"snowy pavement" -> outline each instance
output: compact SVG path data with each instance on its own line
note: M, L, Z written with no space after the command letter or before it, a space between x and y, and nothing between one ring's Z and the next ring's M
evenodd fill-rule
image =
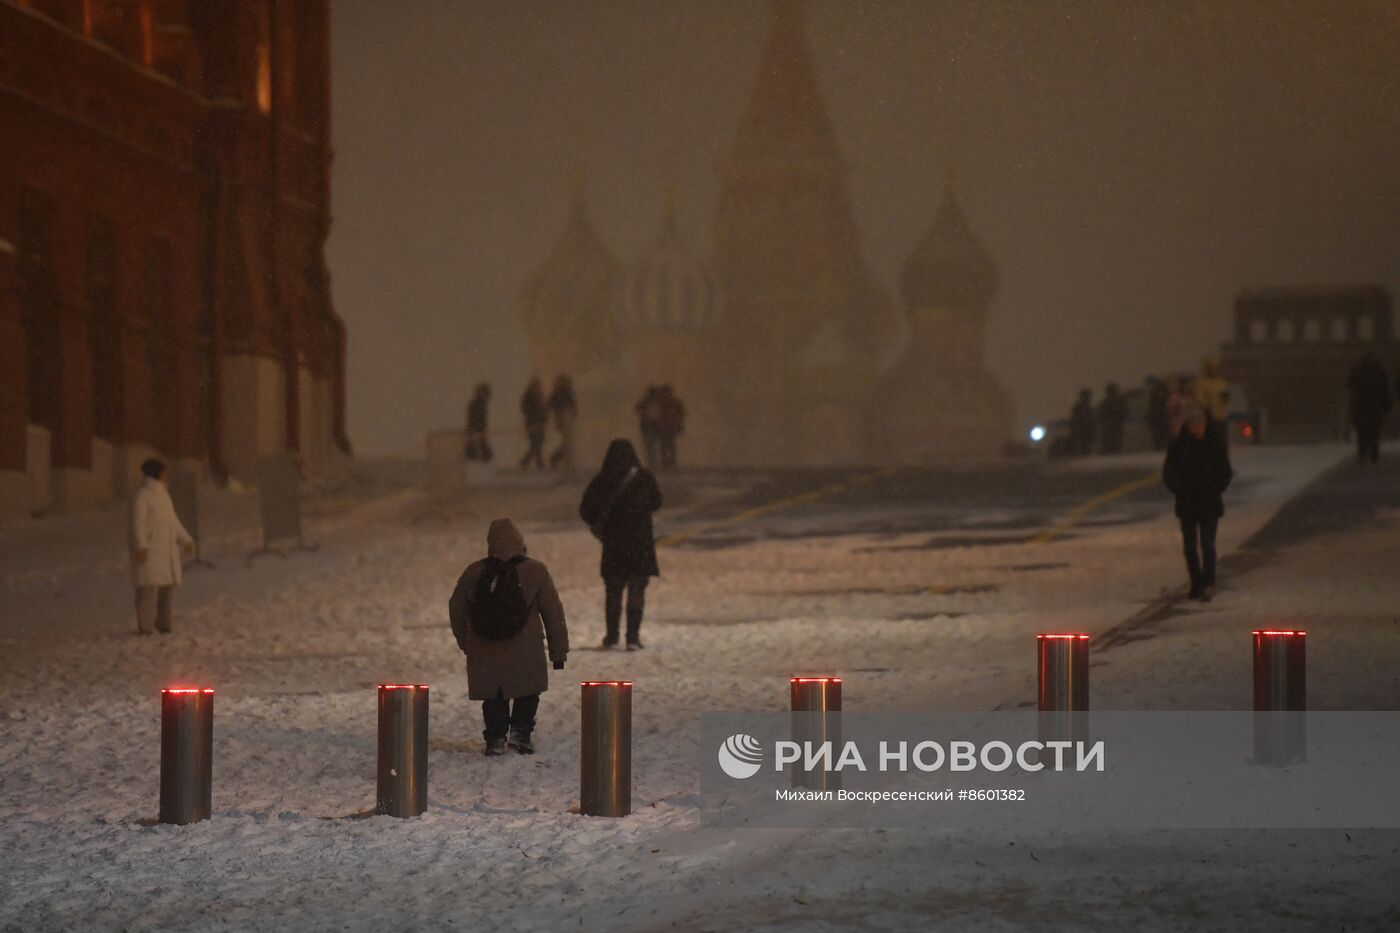
M133 637L118 510L0 530L0 929L968 929L1036 928L1373 929L1400 926L1400 832L1035 833L700 830L696 717L707 710L783 710L791 673L842 674L847 709L986 709L1028 706L1034 692L1033 633L1066 628L1093 633L1093 706L1102 709L1248 709L1249 629L1295 621L1309 628L1310 704L1317 709L1395 709L1400 696L1399 456L1362 475L1340 447L1240 448L1222 532L1222 593L1208 606L1179 599L1183 570L1169 502L1159 488L1135 489L1102 504L1048 543L1036 538L1079 505L1156 470L1156 457L892 473L865 481L864 474L688 474L668 480L661 534L689 537L662 552L663 577L651 591L644 653L591 651L602 632L596 541L571 519L578 488L510 484L451 503L426 503L412 488L372 483L312 503L308 526L321 551L242 564L256 537L246 495L217 500L205 524L215 571L193 570L177 603L177 635L156 640ZM549 563L561 588L576 649L542 703L536 757L482 758L479 709L467 703L463 666L445 622L445 603L461 567L481 554L487 521L506 513L520 519L533 555ZM216 686L214 819L189 827L155 826L160 688L177 682ZM635 680L633 816L609 821L570 813L578 798L578 680L619 677ZM411 821L366 815L375 794L375 683L406 680L433 684L428 814ZM1309 508L1279 511L1311 483Z

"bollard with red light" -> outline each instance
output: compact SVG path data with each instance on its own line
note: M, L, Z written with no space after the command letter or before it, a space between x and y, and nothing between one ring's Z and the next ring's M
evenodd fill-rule
M631 813L631 755L632 681L587 681L581 683L581 704L582 726L580 769L580 813L591 816L622 817Z
M427 809L429 684L380 684L378 688L378 748L376 813L403 818L421 815Z
M1306 760L1306 631L1285 629L1253 630L1253 697L1255 714L1254 741L1254 761L1259 764L1280 765Z
M1037 635L1037 684L1039 719L1039 737L1041 741L1073 741L1087 738L1089 701L1088 682L1088 657L1089 635L1081 633L1043 633Z
M817 749L829 741L833 754L839 753L841 742L842 679L838 677L791 677L790 681L792 738L802 749ZM821 790L836 790L840 788L840 773L822 768L806 769L799 760L792 768L792 786Z
M212 807L212 731L214 690L209 688L168 688L161 691L161 756L159 822L181 825L209 819Z

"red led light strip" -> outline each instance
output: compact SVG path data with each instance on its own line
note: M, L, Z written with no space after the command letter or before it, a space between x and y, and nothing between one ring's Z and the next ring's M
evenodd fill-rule
M377 687L382 690L391 690L404 689L408 690L421 689L425 690L429 689L429 685L425 684L381 684Z
M1302 637L1307 635L1306 631L1296 630L1256 630L1251 633L1255 636L1297 636Z
M1064 634L1057 633L1053 634L1037 634L1037 639L1064 639L1087 640L1091 637L1087 634Z
M587 681L579 683L583 687L602 686L622 686L631 687L634 683L630 681Z
M789 682L794 683L842 683L842 678L838 677L792 677Z
M162 694L214 694L215 692L213 688L162 688Z

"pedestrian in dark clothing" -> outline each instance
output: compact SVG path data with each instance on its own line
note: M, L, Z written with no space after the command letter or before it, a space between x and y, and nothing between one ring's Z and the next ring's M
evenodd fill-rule
M1123 447L1124 427L1128 414L1126 401L1120 393L1116 383L1108 383L1105 389L1105 394L1098 407L1099 449L1101 454L1117 454L1122 452Z
M1090 390L1082 389L1072 409L1070 419L1070 452L1076 456L1083 456L1092 453L1095 430L1095 417Z
M605 610L606 632L602 647L611 648L617 646L624 591L626 596L627 648L631 650L643 648L639 635L645 606L645 592L650 578L659 575L652 515L662 505L662 494L653 474L642 466L630 441L617 438L609 447L600 470L586 488L579 509L580 516L602 543L601 575L605 586Z
M526 431L529 446L520 463L521 468L526 470L532 461L542 471L546 466L543 453L549 414L540 379L536 377L532 379L521 399L520 405Z
M1376 462L1379 458L1379 446L1383 425L1392 405L1388 373L1375 351L1367 350L1350 371L1347 382L1349 394L1351 420L1357 439L1359 462Z
M527 557L524 538L510 519L499 519L491 523L487 534L488 557L469 565L461 576L449 601L450 626L467 662L469 699L482 701L487 756L501 755L507 746L522 754L534 753L532 736L541 693L548 689L546 650L555 670L563 670L570 647L563 605L546 565ZM519 626L508 638L484 626L486 591L494 594L496 585L509 580L512 573L519 586Z
M1146 418L1154 450L1164 451L1170 439L1168 431L1168 400L1170 389L1166 380L1154 378L1150 379Z
M490 445L488 435L488 410L491 393L490 384L482 383L477 385L467 408L466 455L469 461L491 462L493 455L493 451Z
M1175 512L1179 520L1190 581L1190 598L1208 600L1214 595L1216 568L1216 534L1219 520L1224 512L1222 494L1230 484L1233 474L1226 445L1217 434L1223 427L1209 420L1203 410L1193 405L1187 410L1184 427L1169 446L1163 469L1163 481L1175 498Z
M547 404L560 437L560 445L551 456L549 461L551 469L562 467L567 476L573 476L575 469L574 456L578 407L570 376L558 375Z
M659 429L662 467L673 470L678 464L678 440L685 427L686 408L677 395L673 386L667 384L660 387L659 393L660 407L660 418Z
M638 417L640 431L646 456L646 464L648 468L654 470L658 468L661 458L662 402L659 386L651 385L635 406Z

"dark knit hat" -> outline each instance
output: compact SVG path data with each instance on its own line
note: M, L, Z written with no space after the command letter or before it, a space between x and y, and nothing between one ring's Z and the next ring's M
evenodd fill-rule
M141 471L144 476L152 478L158 478L164 474L166 467L165 463L159 459L155 458L148 458L141 464Z

